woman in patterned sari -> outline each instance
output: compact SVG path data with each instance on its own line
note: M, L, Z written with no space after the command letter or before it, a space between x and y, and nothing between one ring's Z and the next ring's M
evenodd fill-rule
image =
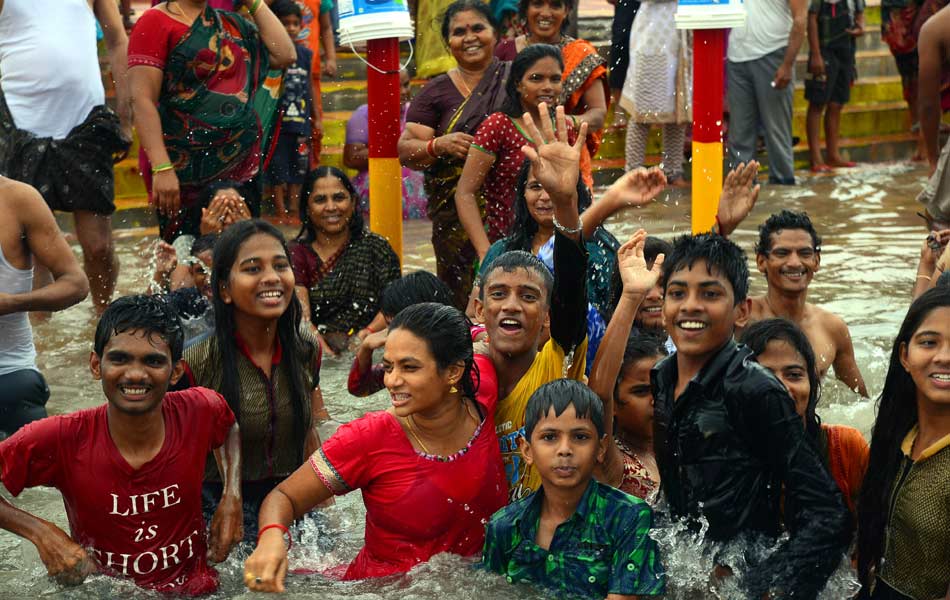
M159 4L142 14L131 34L129 48L129 74L136 126L145 156L139 156L152 204L156 206L162 237L169 242L182 233L196 234L201 217L201 192L210 182L226 179L247 185L259 170L278 98L279 72L268 69L282 69L295 61L295 46L264 0L244 0L252 21L236 13L208 8L206 0L174 0Z
M510 64L493 59L497 33L487 5L479 0L456 0L446 11L442 21L442 34L459 66L431 80L419 95L413 99L407 114L406 125L398 145L400 160L403 166L425 171L425 186L428 203L427 213L432 222L432 241L436 256L438 277L453 291L455 305L462 310L466 306L474 277L474 267L477 256L458 218L455 207L455 192L475 131L487 116L499 110L505 98L505 84Z
M585 149L581 157L581 173L585 182L592 187L592 159L597 153L603 138L605 120L609 105L610 95L606 62L598 53L595 47L585 40L572 38L563 33L568 24L568 16L573 9L575 0L520 0L518 6L519 16L526 22L527 33L504 41L496 47L495 56L501 60L513 60L516 55L527 46L540 43L554 45L560 49L564 63L562 91L559 103L565 107L566 114L571 115L577 131L581 122L588 122L588 132Z

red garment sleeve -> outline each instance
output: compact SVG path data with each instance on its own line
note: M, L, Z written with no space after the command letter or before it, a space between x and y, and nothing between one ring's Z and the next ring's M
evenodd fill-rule
M498 380L496 371L493 363L489 357L485 355L476 353L474 356L474 363L477 368L477 377L474 371L472 375L474 382L477 386L476 393L476 400L485 410L487 415L494 415L498 400Z
M202 419L209 424L210 437L209 442L209 449L216 449L222 445L235 422L235 416L223 396L214 390L202 387L196 387L179 393L189 395L194 404L202 407Z
M313 282L314 262L309 250L303 243L295 243L290 246L291 261L292 269L296 280L295 285L310 288Z
M141 65L164 69L169 52L189 29L187 25L181 23L162 13L157 9L149 9L138 19L129 37L128 52L128 67Z
M60 441L63 437L62 425L64 417L48 417L28 424L0 444L0 477L8 491L14 496L18 496L23 489L28 487L43 486L57 487L60 473Z
M380 364L371 365L369 369L365 372L361 372L359 368L359 358L354 358L348 378L347 385L349 393L354 396L363 397L371 395L379 391L384 388L383 378L384 376L384 370Z
M339 495L364 487L372 480L378 461L368 459L382 440L393 442L392 416L383 411L371 413L341 426L337 430L310 459L310 463L318 476L333 493Z
M504 145L506 132L505 131L508 121L508 117L503 113L497 112L490 115L478 128L474 137L473 145L477 146L482 150L497 155Z

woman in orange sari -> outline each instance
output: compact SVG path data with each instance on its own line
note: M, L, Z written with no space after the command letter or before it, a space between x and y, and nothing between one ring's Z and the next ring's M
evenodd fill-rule
M592 186L592 159L599 149L603 136L610 95L606 62L597 52L596 48L585 40L572 38L563 33L568 24L568 16L573 9L575 0L519 0L518 13L526 23L527 33L501 42L496 48L495 55L499 60L511 60L528 45L539 43L555 45L561 50L564 63L563 85L559 103L565 107L565 113L571 116L577 128L581 122L588 122L588 133L586 147L581 158L581 173L588 186Z

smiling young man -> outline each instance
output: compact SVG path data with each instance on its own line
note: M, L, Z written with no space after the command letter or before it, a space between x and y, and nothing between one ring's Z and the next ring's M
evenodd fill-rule
M829 367L834 367L835 375L851 389L868 398L868 392L855 359L853 346L847 325L840 317L807 301L808 287L820 266L821 252L821 241L807 213L784 210L771 216L759 227L759 240L755 248L757 269L767 278L768 290L764 296L752 298L749 322L778 317L789 319L803 329L811 344L816 356L820 376L824 377Z
M537 257L523 251L507 252L496 259L482 272L479 295L475 302L476 319L485 324L489 336L488 353L497 373L499 401L495 416L496 429L505 466L511 501L519 499L539 488L541 481L536 470L522 460L518 445L524 438L525 410L532 393L545 383L563 377L582 379L585 371L587 294L586 289L587 251L581 240L582 224L578 214L576 189L579 176L579 157L585 140L586 124L573 145L568 144L563 107L557 107L557 139L549 119L542 120L542 133L526 113L525 120L530 139L541 141L537 149L527 146L522 149L535 166L535 175L549 195L554 206L555 241L554 246L554 278ZM538 351L539 340L543 325L550 325L551 339ZM545 115L548 109L543 102L538 109Z
M233 414L221 395L203 388L167 393L169 385L182 375L181 357L183 338L180 320L166 300L156 296L131 296L118 299L106 309L98 325L89 365L94 378L101 381L107 403L98 407L34 422L0 444L0 478L14 497L27 487L50 486L62 492L71 535L49 522L25 512L0 499L0 526L34 543L49 574L64 583L77 584L95 570L130 579L141 587L186 595L208 594L217 588L217 573L206 561L222 562L241 537L239 437ZM212 520L209 544L201 511L201 491L205 456L212 448L227 482L218 511Z
M747 258L738 246L716 234L679 237L663 265L664 322L678 351L653 369L655 444L662 488L673 516L694 521L702 516L708 523L706 539L716 542L752 537L778 538L784 525L789 535L766 560L748 570L741 583L751 598L783 597L794 592L796 598L815 598L840 561L849 541L849 515L836 485L806 435L785 387L752 359L752 351L733 342L734 328L749 318Z
M594 468L604 461L608 441L604 423L604 411L600 398L582 383L560 378L541 386L532 396L526 411L524 460L538 469L543 486L533 494L498 511L487 526L483 563L488 570L505 575L509 582L531 581L573 597L622 600L663 594L665 583L657 546L649 536L653 514L646 502L593 480Z

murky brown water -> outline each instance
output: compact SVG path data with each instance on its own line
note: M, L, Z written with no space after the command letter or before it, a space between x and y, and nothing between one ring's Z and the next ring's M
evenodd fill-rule
M750 254L757 234L755 226L780 208L807 209L824 241L821 269L811 287L809 299L842 316L851 328L858 363L872 396L880 392L890 345L909 302L921 242L925 234L914 199L925 177L924 170L902 165L871 165L834 177L807 179L797 188L764 188L756 208L733 238ZM318 576L290 578L289 597L371 599L400 596L406 600L426 598L479 599L503 597L532 598L542 596L528 587L512 587L493 576L472 571L466 562L454 557L441 557L395 580L352 583L330 582ZM104 401L98 384L91 379L87 366L95 322L91 304L87 301L34 326L40 366L51 386L50 413L58 414L96 405ZM49 582L33 546L6 532L0 534L0 598L49 596L68 598L98 598L148 595L128 585L97 576L78 589L63 590ZM305 528L305 542L295 549L294 565L319 569L348 562L361 547L364 511L358 492L338 500L336 505L325 511L329 523ZM621 240L642 225L652 234L668 237L689 231L689 196L672 192L653 205L614 217L608 226ZM336 425L388 405L385 397L352 398L345 389L350 358L326 359L321 376L324 397ZM121 294L143 292L148 280L151 239L140 230L120 230L118 246L122 268L118 288ZM860 398L828 377L819 411L826 423L848 423L868 433L873 420L873 402ZM405 268L434 270L428 223L411 222L406 224ZM65 518L58 492L46 489L27 490L15 501L16 505L65 527ZM697 549L666 546L664 559L671 578L695 579ZM240 551L221 566L222 589L216 597L240 597L246 594L240 576L244 555ZM849 585L847 571L841 571L824 597L840 599ZM753 268L752 293L764 292L764 281ZM128 214L116 218L140 221L142 215Z

